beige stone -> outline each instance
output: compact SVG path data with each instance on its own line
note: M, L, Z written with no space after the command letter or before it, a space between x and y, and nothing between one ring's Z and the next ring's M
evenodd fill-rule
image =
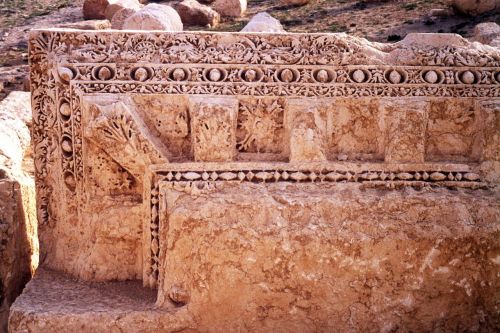
M136 0L115 0L108 5L105 10L105 17L110 21L112 20L114 15L119 11L126 8L128 9L139 10L142 6L140 2Z
M452 5L455 9L461 13L473 16L479 15L488 12L495 10L500 8L500 3L498 3L498 0L453 0Z
M177 31L183 31L183 25L179 15L171 6L156 4L149 4L125 20L123 24L123 29L128 30L154 30Z
M200 4L197 0L184 0L181 2L177 3L174 7L178 13L184 25L188 25L207 26L213 27L217 26L220 21L220 15L214 10L208 6Z
M77 22L60 24L58 27L63 28L75 29L86 30L100 30L109 29L111 28L111 24L109 20L105 19L106 20L88 20Z
M251 20L247 24L240 32L285 32L284 28L279 21L264 11L253 16Z
M322 34L105 31L94 32L43 30L31 32L30 51L35 160L41 260L40 273L13 306L10 318L10 331L63 332L123 331L132 332L280 331L284 332L351 331L397 331L477 330L494 331L499 325L495 301L498 297L499 220L498 187L500 176L498 123L500 50L453 34L411 34L396 44L374 43L344 34Z
M6 332L9 308L31 277L38 263L38 250L35 196L35 186L33 176L33 158L31 152L29 127L31 122L30 93L15 91L10 93L0 104L0 331Z
M246 12L247 6L247 0L215 0L212 5L212 8L222 16L229 17L240 17Z
M137 9L125 8L118 10L113 16L111 20L111 28L114 29L118 30L122 30L125 20L127 19L138 11Z
M493 22L486 22L478 24L474 28L474 40L486 44L493 46L498 47L500 46L500 27L497 23Z

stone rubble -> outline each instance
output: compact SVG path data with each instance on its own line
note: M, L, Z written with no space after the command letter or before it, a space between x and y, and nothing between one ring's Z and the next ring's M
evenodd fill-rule
M214 27L218 25L220 21L220 14L214 10L210 7L202 4L195 0L184 0L174 5L174 8L178 13L181 18L183 24L187 26L192 25L199 26L203 26Z
M153 3L147 5L126 19L123 24L123 30L152 30L175 31L183 31L183 25L179 14L172 7Z
M266 12L262 12L253 16L251 20L247 24L240 32L285 32L285 31L279 20L276 19L270 15Z
M241 17L246 12L247 6L247 0L215 0L211 5L214 10L224 17Z

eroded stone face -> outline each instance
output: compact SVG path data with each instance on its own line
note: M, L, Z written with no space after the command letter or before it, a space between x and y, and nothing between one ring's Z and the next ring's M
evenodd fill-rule
M437 330L439 317L433 295L443 295L439 305L453 318L460 317L466 328L480 323L471 302L495 290L493 285L483 286L497 269L498 225L497 187L499 171L498 109L500 52L496 49L467 41L453 35L412 35L396 45L382 45L343 35L122 32L48 31L35 31L30 41L34 119L33 134L43 266L91 281L142 279L147 287L158 288L158 306L185 306L200 331L213 326L228 331L241 329L233 321L254 329L321 331L334 327L376 327L384 331L408 324L416 330ZM478 311L494 316L493 304L486 301ZM492 248L487 260L469 248ZM366 295L365 284L377 289L373 297ZM402 311L416 312L416 316L395 317ZM470 276L470 271L483 266L489 269ZM437 264L428 260L438 252L442 254Z

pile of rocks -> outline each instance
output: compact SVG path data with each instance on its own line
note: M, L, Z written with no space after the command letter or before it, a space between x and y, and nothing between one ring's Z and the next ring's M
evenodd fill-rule
M204 4L199 3L197 0L185 0L173 3L172 6L151 3L153 4L144 5L138 0L85 0L83 7L83 15L85 20L108 20L112 29L135 30L150 30L183 31L183 25L205 26L212 27L218 25L222 17L240 17L245 13L247 6L247 0L203 0Z

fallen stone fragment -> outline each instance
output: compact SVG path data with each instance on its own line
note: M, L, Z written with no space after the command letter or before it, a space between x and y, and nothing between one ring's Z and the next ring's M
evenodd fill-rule
M119 30L123 29L123 26L126 19L138 12L138 10L134 9L126 8L124 8L116 12L111 21L111 28L114 29Z
M221 16L230 17L241 17L245 12L247 8L247 0L216 0L214 4L213 3L213 7Z
M476 16L496 9L500 9L500 3L496 0L452 0L452 6L460 13L472 16Z
M183 31L183 25L179 15L172 7L164 5L154 4L149 4L125 20L123 24L123 30L153 30L176 31Z
M216 26L220 21L220 14L208 6L201 4L195 0L185 0L175 5L175 8L180 16L183 24L188 25L193 25L204 26L208 25L212 27Z
M115 0L114 2L110 2L105 11L105 18L111 21L114 15L119 11L126 8L129 9L139 10L142 6L140 2L137 0Z
M111 24L109 20L105 19L103 20L88 20L76 22L60 24L58 27L82 30L102 30L109 29L111 28Z
M452 9L446 8L435 8L430 10L429 15L433 17L446 17L454 15L454 11Z
M493 22L485 22L479 24L475 26L474 31L474 37L475 41L497 47L500 47L500 27L497 23Z
M38 243L36 239L36 225L35 188L33 176L33 162L31 152L29 124L31 120L30 93L16 91L10 93L0 104L0 332L7 332L7 322L10 306L22 291L25 284L29 281L38 261Z
M252 18L248 23L240 32L285 32L285 31L279 20L276 19L270 15L266 12L261 12L252 17Z

